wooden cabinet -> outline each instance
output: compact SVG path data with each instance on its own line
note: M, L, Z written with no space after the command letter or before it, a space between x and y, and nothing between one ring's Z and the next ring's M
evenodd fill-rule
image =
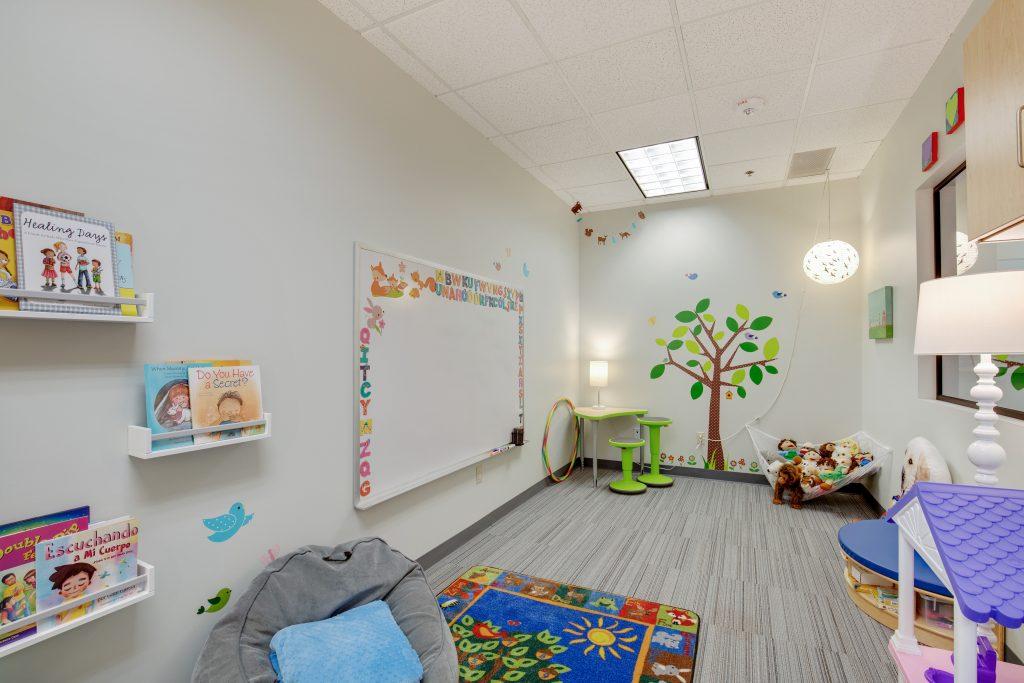
M1024 152L1023 145L1024 108L1024 0L995 0L990 8L967 38L964 45L964 65L966 104L966 123L968 234L972 239L1024 219Z

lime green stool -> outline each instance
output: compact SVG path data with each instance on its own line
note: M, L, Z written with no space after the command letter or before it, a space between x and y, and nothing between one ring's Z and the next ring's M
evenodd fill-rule
M640 425L647 427L650 446L651 458L650 472L636 477L639 481L651 487L669 487L673 485L673 477L661 474L659 470L660 464L660 428L671 426L672 422L670 418L654 417L642 417L637 420Z
M609 445L621 449L622 455L622 465L623 475L621 479L612 482L608 485L612 491L621 494L640 494L646 492L647 486L637 481L632 478L633 458L633 451L645 445L645 440L629 441L618 441L610 438Z

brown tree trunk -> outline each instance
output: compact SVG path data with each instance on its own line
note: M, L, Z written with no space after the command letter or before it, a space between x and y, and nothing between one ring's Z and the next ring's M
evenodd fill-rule
M710 388L711 393L710 398L707 437L707 459L711 464L711 469L718 470L725 470L725 464L723 446L721 442L720 421L721 395L721 387L718 381L714 381Z

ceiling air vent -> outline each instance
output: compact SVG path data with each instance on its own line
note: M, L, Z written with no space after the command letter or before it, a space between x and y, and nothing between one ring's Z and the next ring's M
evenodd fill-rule
M797 153L793 155L788 177L790 179L824 175L830 163L835 151L835 147Z

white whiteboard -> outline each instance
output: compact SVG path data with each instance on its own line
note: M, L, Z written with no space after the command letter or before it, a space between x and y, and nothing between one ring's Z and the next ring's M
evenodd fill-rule
M464 467L509 450L512 430L523 425L524 401L524 292L508 285L408 256L355 244L355 444L354 455L355 507L364 509Z

